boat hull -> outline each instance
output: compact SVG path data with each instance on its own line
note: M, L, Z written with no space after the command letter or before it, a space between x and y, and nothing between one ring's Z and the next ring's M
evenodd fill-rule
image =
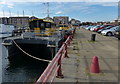
M53 56L54 50L49 47L46 47L48 46L41 44L43 45L39 44L40 45L36 44L32 45L34 44L18 44L20 48L21 47L22 50L21 50L14 44L10 46L7 46L8 52L8 58L11 63L15 63L19 62L17 63L23 62L21 63L35 62L40 61L38 60L33 58L28 55L25 54L24 52L25 52L33 56L34 57L36 57L42 59L51 60L53 58L52 54Z
M11 40L12 39L7 39L3 42L11 42L10 45L5 45L6 43L3 45L6 47L8 51L8 58L11 64L12 63L14 64L18 62L19 63L25 63L32 62L30 63L36 62L41 60L38 60L34 58L32 58L35 57L41 59L49 60L53 60L52 59L55 55L58 49L61 47L64 40L62 40L62 39L58 41L57 46L55 46L55 44L56 41L53 42L49 41L49 45L51 46L48 46L48 44L47 40L42 40L38 39L40 40L30 39L17 39ZM29 55L33 56L33 57L30 57ZM53 44L54 46L52 46Z

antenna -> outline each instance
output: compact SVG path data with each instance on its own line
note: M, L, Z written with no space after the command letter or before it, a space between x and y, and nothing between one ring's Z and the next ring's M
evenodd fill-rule
M3 17L5 17L4 8L3 10Z
M19 18L19 11L17 11L17 14Z
M23 18L24 16L24 9L23 11Z
M49 18L49 2L47 2L47 15Z
M49 10L49 2L45 3L42 4L47 5L47 12L46 13L48 18L50 13Z
M33 10L30 12L32 12L32 16L34 16Z
M9 8L9 15L11 18L11 10Z

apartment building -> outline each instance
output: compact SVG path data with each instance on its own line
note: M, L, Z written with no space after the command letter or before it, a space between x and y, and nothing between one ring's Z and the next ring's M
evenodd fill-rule
M57 16L53 17L53 20L57 25L62 24L69 24L69 17L67 16Z
M28 27L29 25L29 17L9 17L9 24L12 24L16 27L14 28L19 28L20 26L20 28L24 27Z

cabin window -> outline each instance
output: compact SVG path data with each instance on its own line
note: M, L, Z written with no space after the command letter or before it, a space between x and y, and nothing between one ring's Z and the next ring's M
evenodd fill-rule
M50 28L50 23L46 23L46 28Z
M45 24L43 23L42 22L40 28L41 26L41 30L44 30L45 28Z

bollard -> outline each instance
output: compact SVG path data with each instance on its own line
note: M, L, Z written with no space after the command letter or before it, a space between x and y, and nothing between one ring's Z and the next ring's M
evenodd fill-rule
M91 40L94 41L95 41L96 35L97 34L92 34L91 36Z
M93 56L92 58L92 62L90 68L90 72L93 73L99 73L100 71L99 65L98 58L97 56Z

